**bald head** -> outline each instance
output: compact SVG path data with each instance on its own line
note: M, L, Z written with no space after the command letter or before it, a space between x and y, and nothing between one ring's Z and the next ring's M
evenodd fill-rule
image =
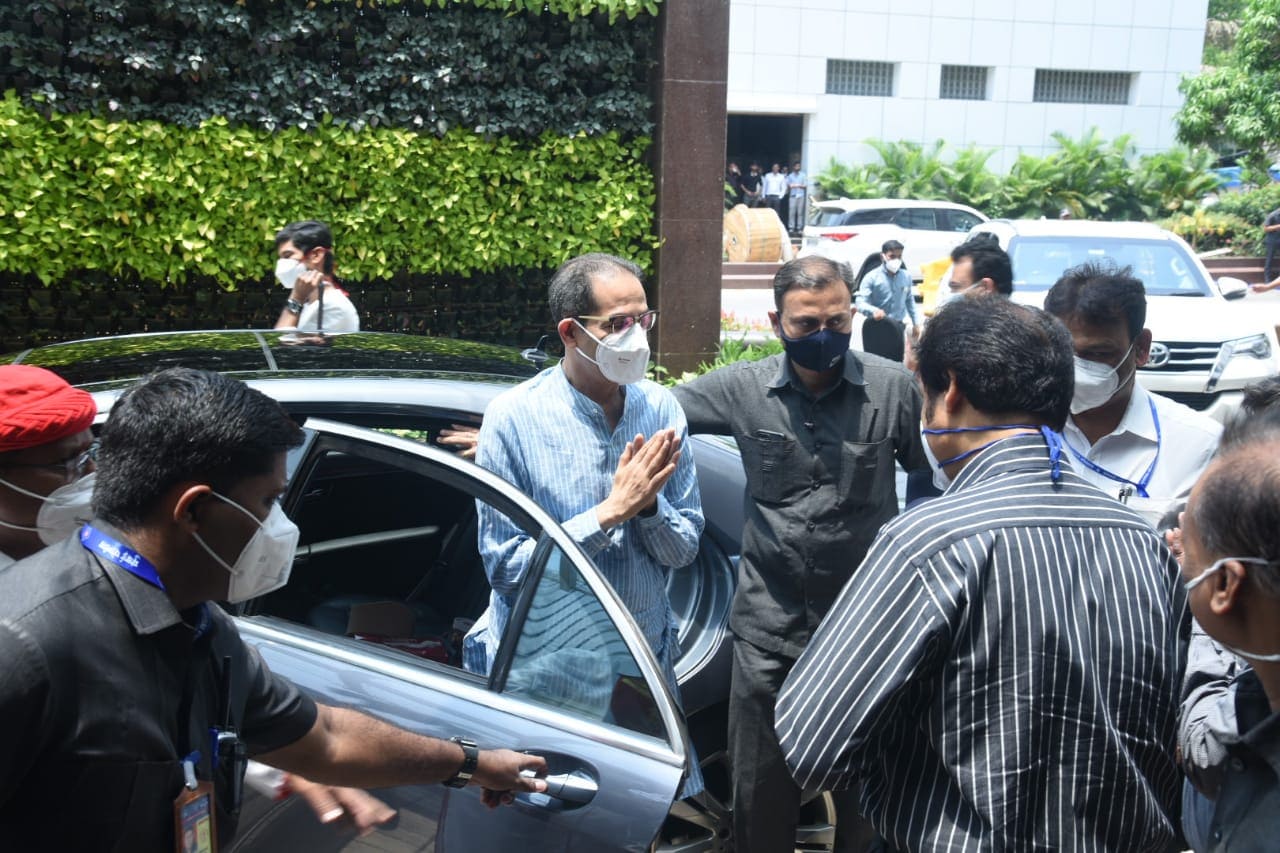
M1253 572L1261 587L1280 596L1280 488L1280 430L1264 431L1224 448L1201 476L1190 496L1187 512L1191 520L1188 529L1193 530L1202 554L1209 559L1228 557L1255 557L1269 561L1270 565Z

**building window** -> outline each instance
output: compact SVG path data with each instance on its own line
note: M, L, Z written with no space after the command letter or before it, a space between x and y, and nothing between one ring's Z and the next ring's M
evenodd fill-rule
M828 59L826 91L830 94L889 97L893 95L894 63Z
M1055 103L1127 104L1133 75L1127 72L1108 72L1036 69L1032 101Z
M979 66L941 65L941 71L939 99L987 100L987 90L988 67Z

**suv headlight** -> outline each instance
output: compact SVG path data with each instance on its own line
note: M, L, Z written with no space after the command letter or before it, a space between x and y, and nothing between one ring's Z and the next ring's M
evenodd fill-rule
M1230 348L1231 358L1249 356L1258 359L1269 359L1273 350L1266 334L1258 334L1247 337L1230 341L1224 345Z
M1269 359L1273 353L1269 338L1266 334L1258 334L1224 342L1205 386L1204 393L1212 393L1230 361L1238 357L1249 357L1259 360Z

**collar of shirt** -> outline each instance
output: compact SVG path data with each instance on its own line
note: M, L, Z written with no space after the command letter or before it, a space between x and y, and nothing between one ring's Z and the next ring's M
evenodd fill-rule
M789 385L802 393L808 394L807 390L792 368L790 360L785 354L779 361L779 368L773 379L767 384L770 389L781 389ZM851 385L863 387L867 384L864 377L861 363L850 349L844 358L841 376L841 380ZM827 394L833 389L827 389Z
M951 494L971 487L987 479L1015 472L1043 471L1047 483L1050 479L1052 467L1045 438L1039 433L1027 433L1000 439L971 458L954 479L946 494Z
M555 387L563 400L588 423L595 424L608 433L603 406L598 403L577 389L570 383L561 364L550 369L555 371ZM626 422L635 404L635 394L630 393L631 389L626 386L621 386L624 404L622 413L615 430Z
M1135 379L1129 403L1116 429L1091 446L1084 434L1075 424L1072 418L1068 418L1064 431L1070 444L1089 457L1091 451L1108 438L1128 434L1142 439L1154 446L1158 441L1155 425L1151 414L1150 395L1140 383Z
M165 592L154 585L85 550L86 555L97 562L114 588L133 629L139 635L154 634L184 621ZM120 530L96 518L92 525L113 538L124 542L124 537Z

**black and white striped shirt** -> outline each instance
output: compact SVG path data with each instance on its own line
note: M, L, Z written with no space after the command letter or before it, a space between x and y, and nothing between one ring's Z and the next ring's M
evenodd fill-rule
M1167 850L1175 837L1172 820L1182 781L1174 760L1176 718L1189 618L1177 565L1149 524L1063 466L1059 484L1052 483L1044 438L1026 434L1000 441L970 460L944 495L888 522L787 679L777 704L777 729L789 767L805 789L841 787L863 780L862 809L889 843L902 850Z

